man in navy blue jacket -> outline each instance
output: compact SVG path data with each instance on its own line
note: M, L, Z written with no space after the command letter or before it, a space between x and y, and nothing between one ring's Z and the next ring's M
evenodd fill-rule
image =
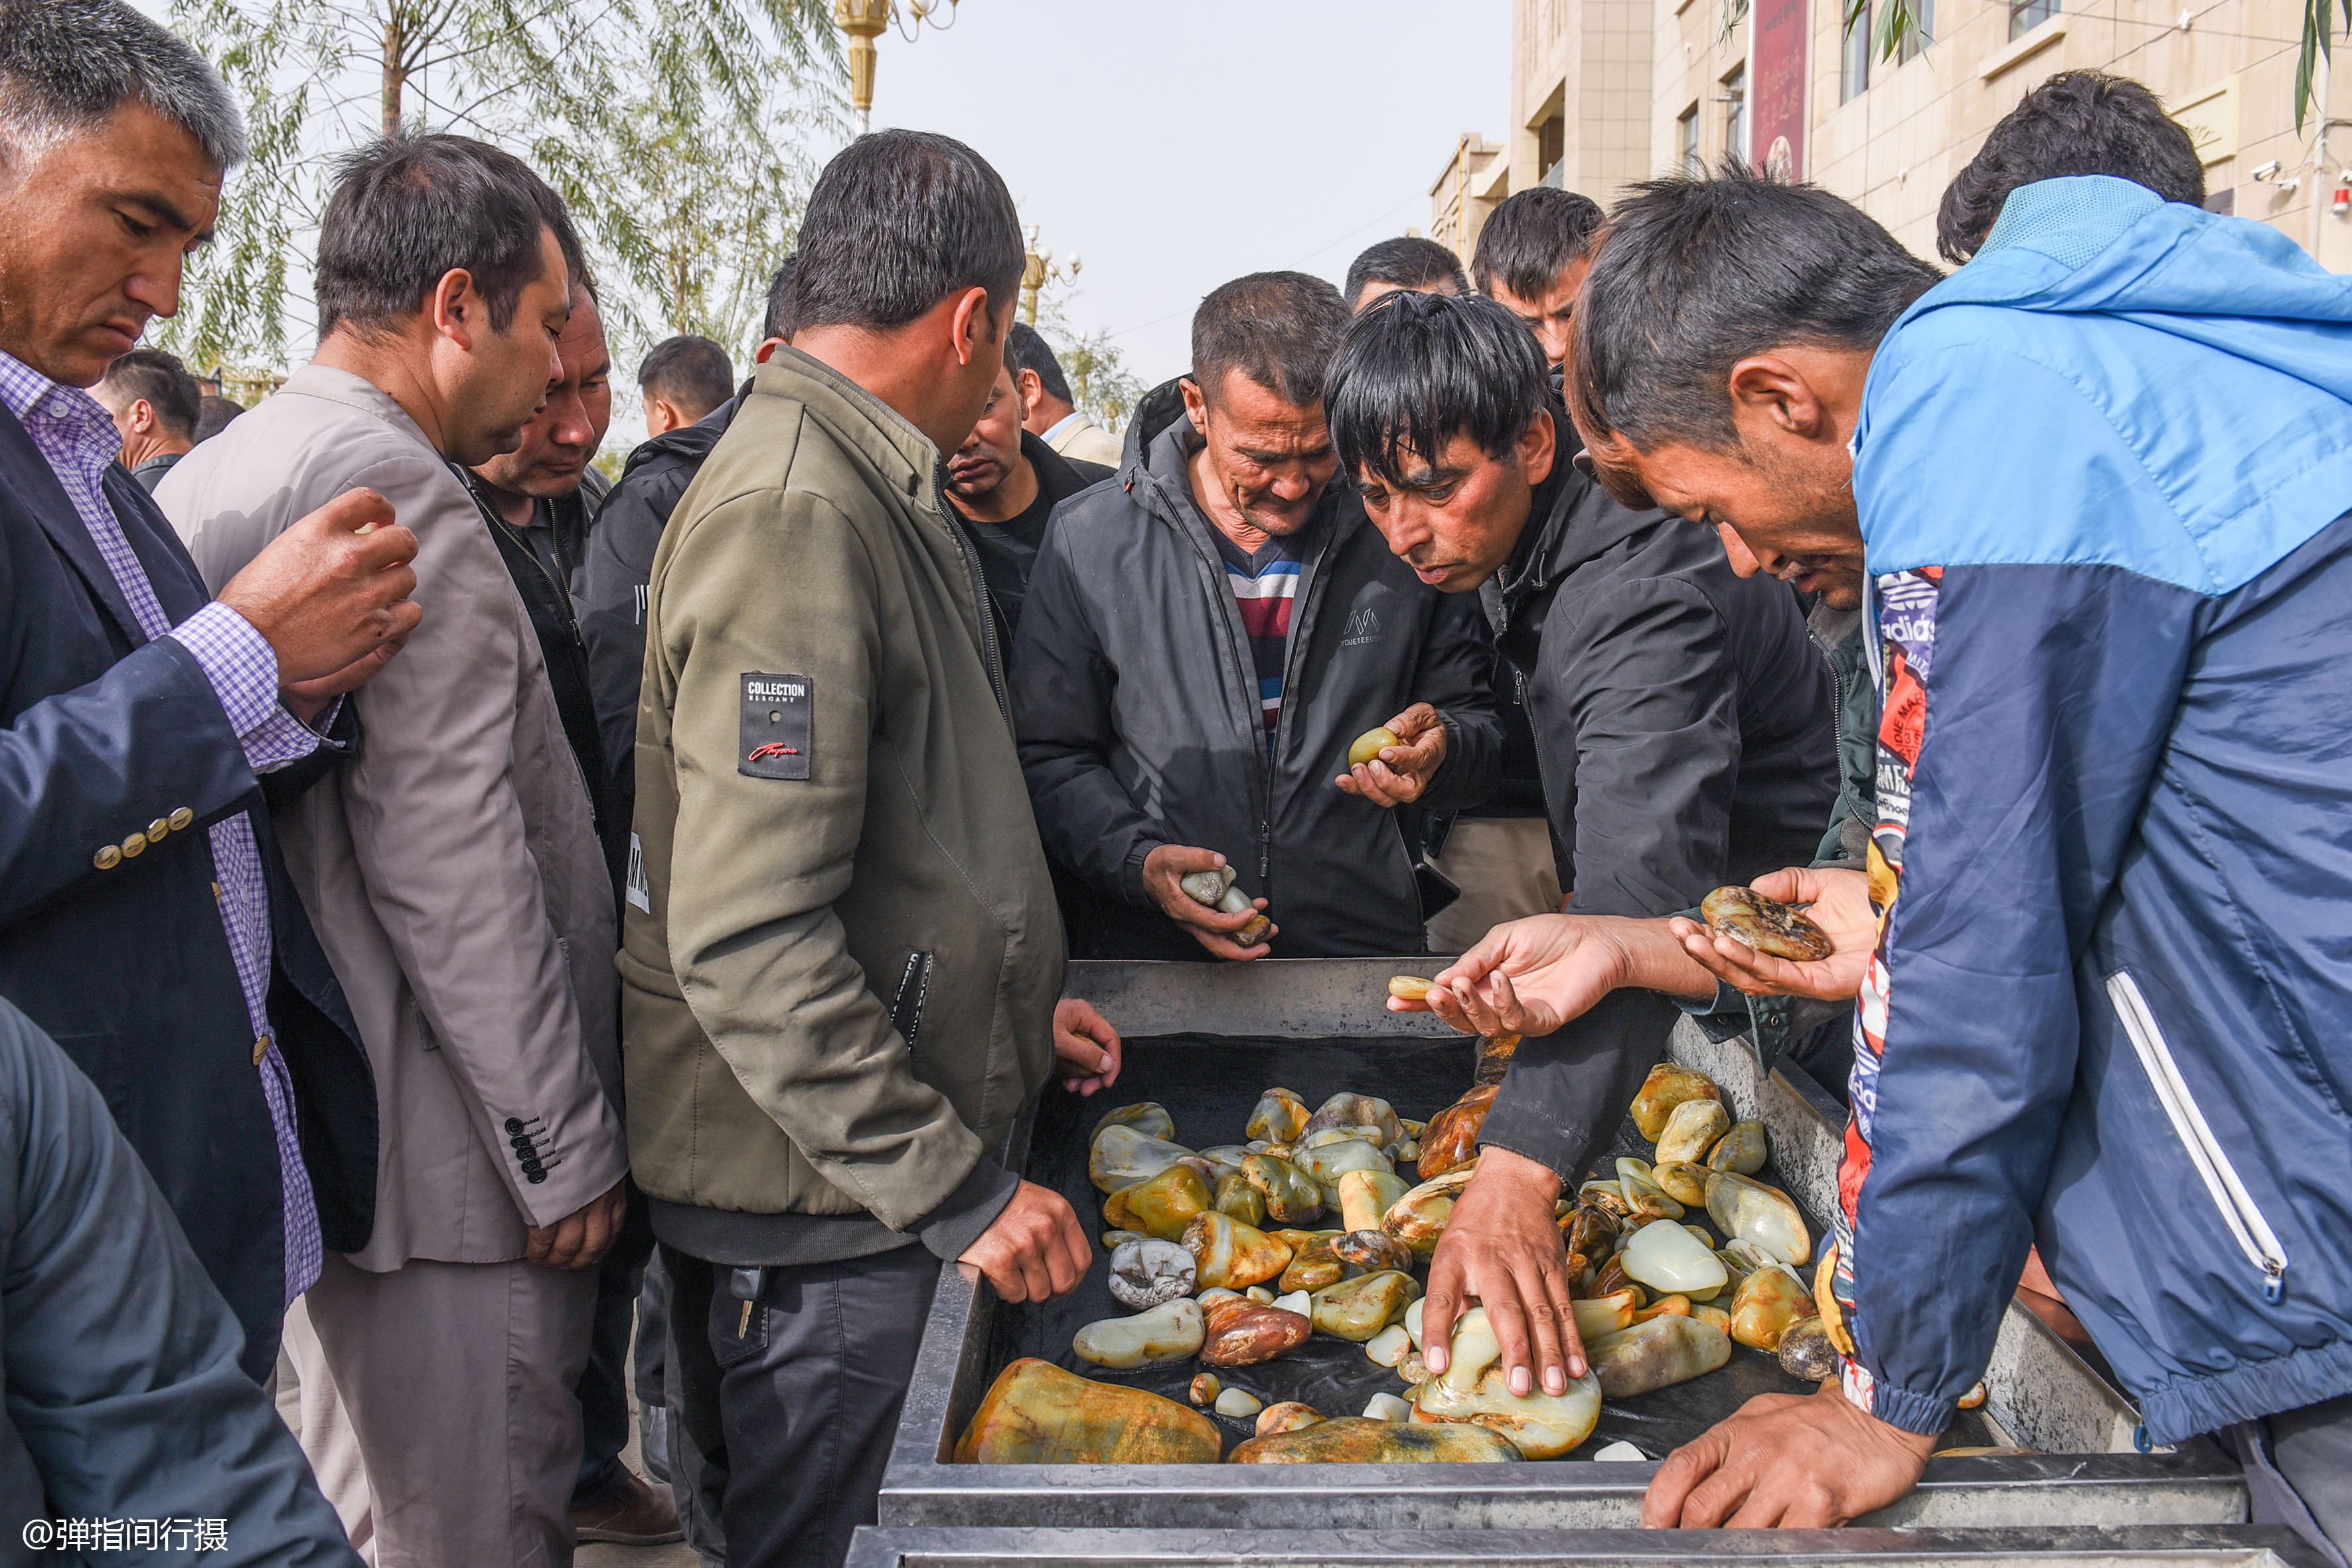
M1833 1522L1886 1504L1914 1483L1958 1399L1979 1375L2029 1244L2140 1405L2146 1442L2230 1428L2247 1461L2255 1510L2339 1552L2352 1538L2352 952L2341 936L2352 883L2352 752L2340 705L2352 629L2352 289L2263 225L2213 216L2106 175L2021 186L1969 266L1940 284L1875 224L1828 195L1745 177L1658 183L1620 207L1588 283L1573 370L1578 423L1662 505L1734 527L1766 569L1801 583L1864 584L1883 702L1866 909L1841 898L1822 911L1838 947L1814 981L1858 984L1857 1053L1832 1287L1847 1359L1841 1386L1813 1399L1762 1399L1671 1458L1651 1489L1650 1522L1740 1526ZM1662 297L1647 282L1665 271L1686 286Z
M415 625L413 539L373 494L356 490L312 515L211 602L192 561L142 489L113 460L121 444L108 414L86 391L154 316L174 310L184 253L210 235L223 173L243 155L243 129L225 89L189 47L117 0L0 0L0 993L33 1016L95 1082L245 1330L244 1368L258 1381L273 1367L284 1307L317 1276L322 1249L362 1247L373 1221L376 1162L373 1079L335 979L290 892L268 824L264 795L297 789L352 741L335 699L376 671Z

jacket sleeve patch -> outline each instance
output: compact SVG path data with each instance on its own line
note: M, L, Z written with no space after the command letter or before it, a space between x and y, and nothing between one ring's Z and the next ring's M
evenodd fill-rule
M813 736L813 689L809 679L800 674L742 673L738 773L753 777L782 780L808 780L811 776Z

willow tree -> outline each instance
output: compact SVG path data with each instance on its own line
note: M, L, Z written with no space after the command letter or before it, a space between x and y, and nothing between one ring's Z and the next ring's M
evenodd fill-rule
M636 331L702 330L729 317L710 304L763 286L809 178L801 136L826 122L837 100L842 62L827 0L173 0L173 25L217 65L246 110L254 151L226 193L217 242L190 270L188 300L171 335L182 349L208 363L241 356L282 361L291 333L309 325L296 286L305 274L334 155L404 126L475 134L526 155L564 195L597 262L610 307ZM681 224L703 247L700 279L691 286L656 288L667 257L682 254Z

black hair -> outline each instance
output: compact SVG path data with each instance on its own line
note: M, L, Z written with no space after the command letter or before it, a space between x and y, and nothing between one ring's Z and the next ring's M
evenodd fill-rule
M98 127L135 97L192 136L215 169L226 173L246 160L248 142L241 115L218 76L190 44L121 0L0 0L0 136L22 149L37 150Z
M1020 283L1026 256L1014 204L996 171L971 147L943 135L894 129L858 137L825 166L811 195L799 227L793 316L796 330L832 324L888 330L914 320L950 295L973 287L986 289L992 316L1006 310Z
M2137 80L2087 69L2057 72L2027 94L1990 132L1978 153L1944 192L1937 217L1938 254L1957 265L1967 261L1984 242L2010 194L2020 186L2052 178L2102 174L2138 183L2168 201L2201 206L2207 195L2203 166L2188 130L2168 116L2154 93Z
M793 300L794 281L797 266L797 253L787 254L778 267L768 288L761 339L789 341L794 330Z
M541 229L552 230L574 285L593 291L575 230L559 196L525 162L485 142L448 133L403 134L379 139L337 161L334 185L322 219L314 288L320 339L344 322L362 333L385 329L420 310L448 270L465 268L487 303L493 329L504 332L512 321L521 292L542 274Z
M1330 362L1349 324L1349 311L1337 289L1326 279L1294 271L1269 271L1244 276L1213 289L1195 311L1192 324L1192 379L1205 398L1215 402L1230 372L1236 372L1294 406L1304 407L1322 401Z
M193 441L204 391L176 355L153 348L135 348L117 357L109 365L101 381L128 400L142 399L149 403L163 426L177 438Z
M723 347L710 338L682 333L663 341L648 353L638 368L636 380L641 391L694 409L696 418L724 403L733 393L733 365Z
M1352 310L1359 306L1366 285L1384 282L1400 289L1418 291L1450 283L1456 293L1469 293L1469 282L1459 258L1450 247L1425 237L1411 236L1381 240L1364 249L1349 266L1341 292Z
M1467 436L1492 458L1503 456L1550 399L1548 363L1520 319L1485 295L1398 292L1377 300L1352 321L1330 367L1325 413L1331 439L1348 477L1366 470L1393 485L1402 482L1404 459L1412 455L1433 462L1455 436Z
M1882 226L1845 201L1811 184L1782 184L1730 161L1712 176L1668 178L1642 184L1614 208L1583 286L1567 391L1580 425L1595 437L1621 438L1643 453L1668 440L1717 452L1738 448L1727 384L1732 366L1753 354L1792 344L1871 352L1906 308L1940 279L1937 268L1907 253Z
M1044 391L1061 403L1074 403L1066 377L1056 357L1042 334L1027 323L1016 323L1011 328L1006 348L1005 362L1016 377L1023 370L1035 373Z
M1533 300L1550 291L1561 269L1590 255L1603 216L1599 205L1585 195L1557 187L1539 185L1517 193L1501 202L1486 218L1475 247L1471 272L1480 291L1491 294L1497 280L1515 297Z
M192 437L192 443L200 443L220 433L247 410L242 405L224 396L207 394L202 398Z

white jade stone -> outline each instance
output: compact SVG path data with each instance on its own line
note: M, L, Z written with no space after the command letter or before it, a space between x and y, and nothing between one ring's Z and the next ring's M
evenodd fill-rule
M1392 1394L1383 1392L1373 1394L1363 1412L1365 1417L1385 1422L1399 1423L1409 1421L1412 1414L1411 1406L1402 1398Z
M1262 1402L1243 1390L1228 1387L1218 1394L1213 1407L1219 1415L1240 1417L1255 1416L1263 1409Z
M1276 1309L1293 1312L1303 1317L1311 1317L1311 1299L1308 1292L1298 1290L1276 1298L1271 1303Z
M1414 1350L1423 1350L1423 1300L1416 1300L1407 1309L1402 1320L1402 1325L1409 1336Z
M1643 1226L1624 1247L1621 1257L1626 1276L1641 1283L1666 1292L1707 1292L1719 1290L1728 1278L1722 1261L1679 1224L1659 1223Z
M1378 1364L1393 1368L1402 1364L1413 1347L1410 1334L1402 1324L1392 1324L1382 1330L1365 1344L1365 1350L1369 1358Z
M1596 1451L1591 1458L1597 1462L1633 1461L1637 1462L1647 1461L1648 1456L1630 1442L1617 1441Z

